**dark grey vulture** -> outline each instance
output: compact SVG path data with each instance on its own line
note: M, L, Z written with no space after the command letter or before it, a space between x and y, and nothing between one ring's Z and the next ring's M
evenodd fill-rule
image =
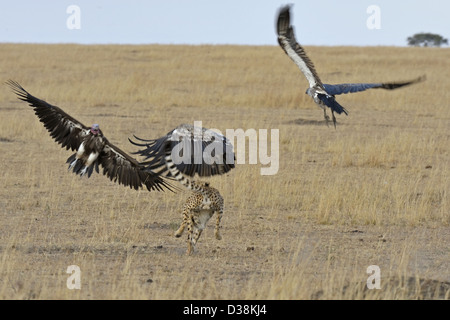
M103 167L103 174L115 182L137 190L145 185L149 191L155 190L160 191L167 189L173 191L171 185L162 177L148 170L143 171L143 166L127 154L109 142L100 129L98 123L88 127L66 113L61 109L35 97L30 94L18 83L12 80L10 80L5 83L10 86L19 99L28 103L34 110L36 115L50 133L50 136L64 148L77 151L66 160L69 165L69 169L81 176L86 175L90 177L94 169L99 173L99 166Z
M159 175L166 175L178 181L190 189L186 184L191 182L183 177L183 175L192 177L196 174L201 177L225 174L235 167L235 156L233 151L233 147L229 140L223 135L206 128L198 127L188 124L182 124L168 133L164 136L157 139L147 140L133 136L139 142L128 139L131 143L144 148L135 153L146 158L141 163L146 169Z
M335 95L364 91L365 90L379 88L391 90L422 81L426 78L423 76L410 81L387 83L355 83L331 85L329 84L323 84L318 75L312 62L301 45L296 42L293 28L290 21L290 9L291 5L286 5L279 10L276 26L279 44L284 51L295 63L306 77L309 83L309 87L306 91L306 94L310 95L318 106L324 110L324 117L328 124L329 118L326 113L326 107L331 109L334 126L336 126L336 119L333 112L340 114L344 112L347 116L347 110L336 101Z

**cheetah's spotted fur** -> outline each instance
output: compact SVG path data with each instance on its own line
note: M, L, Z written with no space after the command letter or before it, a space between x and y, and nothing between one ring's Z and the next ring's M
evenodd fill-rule
M194 181L184 176L173 163L170 151L167 151L165 158L167 167L172 177L185 187L193 192L186 201L182 209L183 221L180 227L175 233L175 237L180 237L182 234L186 226L188 227L188 245L187 254L189 255L193 253L195 245L210 218L216 213L217 217L215 229L215 235L216 239L220 240L221 236L219 232L220 223L223 213L224 201L218 190L212 187L206 182Z
M187 225L188 235L187 241L188 245L187 254L190 255L194 250L194 248L202 232L210 218L216 213L215 238L220 240L221 236L219 231L220 223L223 213L224 201L218 190L209 186L209 183L191 181L191 185L194 182L196 191L194 191L188 198L182 208L183 221L180 227L175 233L175 237L180 237L183 233Z

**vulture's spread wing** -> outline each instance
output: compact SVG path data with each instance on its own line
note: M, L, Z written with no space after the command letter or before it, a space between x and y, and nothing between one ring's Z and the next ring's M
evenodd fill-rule
M72 151L77 150L86 134L88 134L90 128L86 126L66 113L61 109L31 95L18 83L12 80L9 80L5 83L10 86L14 93L16 93L19 99L29 103L30 106L34 109L35 113L48 131L53 139L67 149L71 149Z
M103 169L103 174L107 176L111 180L137 190L145 185L149 191L155 190L160 191L164 191L164 188L173 191L177 189L169 183L162 177L149 170L144 170L144 166L140 164L134 159L108 141L102 151L99 157L99 162Z
M278 41L281 47L300 69L307 79L310 87L318 86L321 87L322 83L317 73L313 64L300 44L296 41L293 29L290 23L290 5L281 8L278 15L277 26Z
M396 89L405 86L420 82L425 80L425 75L420 77L412 80L400 82L373 83L352 83L331 85L329 84L322 84L327 93L331 95L335 95L351 93L363 91L370 89L374 89L378 88L390 90Z
M158 170L157 174L163 174L168 172L166 165L167 160L166 157L170 157L177 169L188 176L193 176L197 173L200 176L210 176L223 174L235 167L234 162L235 158L232 145L226 137L211 130L203 128L200 128L185 124L178 127L159 139L149 140L142 139L135 136L137 142L130 140L131 143L144 148L135 153L145 157L146 161L141 163L149 170Z

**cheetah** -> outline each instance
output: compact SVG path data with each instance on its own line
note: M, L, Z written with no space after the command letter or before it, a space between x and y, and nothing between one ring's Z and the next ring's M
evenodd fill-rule
M175 233L175 237L180 237L183 233L187 225L188 235L187 242L188 244L187 255L191 255L197 242L200 237L202 232L210 218L216 213L216 223L214 232L216 240L221 240L222 238L219 231L220 223L223 213L224 201L218 190L209 186L209 183L205 182L194 182L196 191L193 192L188 198L182 208L183 221L180 227Z
M223 214L224 202L223 198L217 189L210 186L208 182L197 182L186 177L178 169L173 162L170 152L168 150L165 157L166 164L171 176L188 190L192 190L193 194L187 199L182 209L183 221L180 227L175 233L175 237L180 237L187 225L188 227L188 244L187 255L191 255L198 240L209 219L216 213L217 217L215 229L215 235L216 239L221 240L221 236L219 231L220 223Z

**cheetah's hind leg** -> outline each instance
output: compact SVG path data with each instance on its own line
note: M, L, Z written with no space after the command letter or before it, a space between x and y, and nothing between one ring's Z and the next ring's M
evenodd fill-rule
M179 228L175 233L175 237L180 237L183 233L185 229L185 228L189 223L191 219L190 220L191 209L188 204L187 202L183 207L182 211L183 221ZM191 197L188 198L188 199L189 200Z
M183 233L185 229L186 225L186 221L183 220L183 221L178 230L174 233L175 237L181 237L181 236Z

